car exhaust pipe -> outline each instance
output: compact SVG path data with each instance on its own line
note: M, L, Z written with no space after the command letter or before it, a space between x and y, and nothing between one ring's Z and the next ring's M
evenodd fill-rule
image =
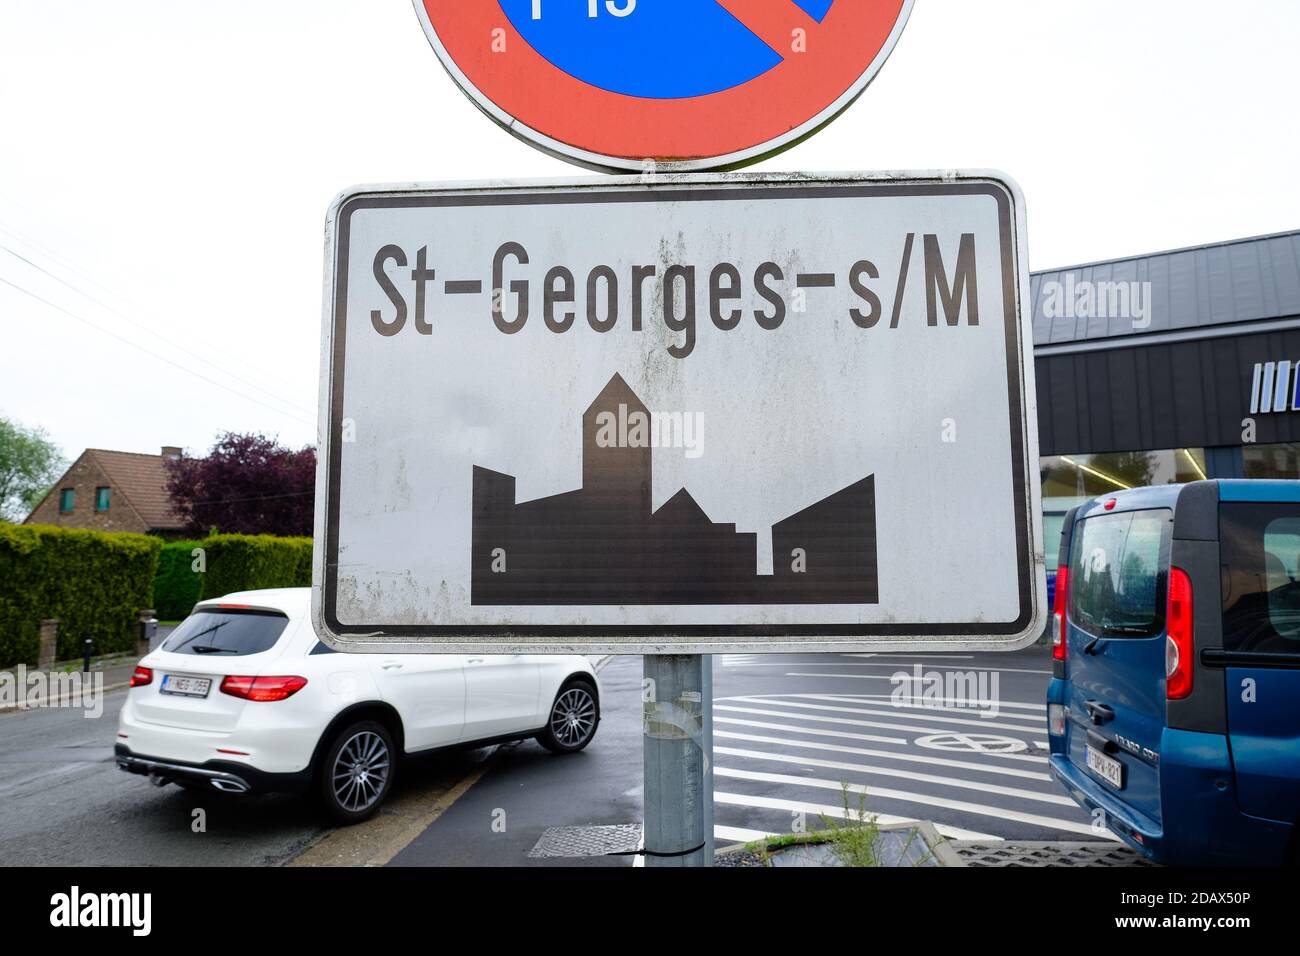
M221 792L232 793L246 793L249 789L248 785L241 780L228 779L222 778L214 778L211 782L213 787Z
M159 774L150 775L150 782L156 787L161 788L167 786L170 781L169 779Z

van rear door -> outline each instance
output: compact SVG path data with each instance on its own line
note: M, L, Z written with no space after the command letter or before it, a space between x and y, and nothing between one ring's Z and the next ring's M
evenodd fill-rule
M1070 761L1086 776L1153 821L1160 821L1159 755L1165 720L1165 607L1172 518L1170 509L1094 512L1075 524L1070 549L1067 648L1069 692L1066 743Z
M1300 811L1300 500L1284 501L1249 500L1270 489L1276 497L1300 498L1300 483L1277 484L1269 481L1247 489L1223 483L1220 510L1220 547L1223 587L1223 649L1207 652L1206 663L1225 667L1228 727L1239 808L1246 814L1291 823Z

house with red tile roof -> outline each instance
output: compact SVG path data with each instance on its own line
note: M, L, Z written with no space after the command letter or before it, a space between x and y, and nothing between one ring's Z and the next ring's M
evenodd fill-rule
M166 489L167 480L166 461L180 458L182 451L179 447L164 446L157 455L88 448L76 460L23 523L107 531L119 531L154 534L175 538L184 532L185 524L178 514Z

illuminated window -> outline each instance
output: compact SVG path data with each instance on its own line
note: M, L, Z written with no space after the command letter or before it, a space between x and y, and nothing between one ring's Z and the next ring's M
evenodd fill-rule
M1273 479L1291 479L1300 478L1300 444L1290 443L1247 445L1242 447L1244 476L1248 478Z
M1080 500L1131 488L1202 480L1206 478L1205 451L1199 447L1164 450L1051 456L1040 459L1040 472L1043 498L1074 498Z

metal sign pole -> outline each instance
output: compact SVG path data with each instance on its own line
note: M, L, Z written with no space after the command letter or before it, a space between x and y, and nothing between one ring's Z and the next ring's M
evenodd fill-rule
M644 707L644 848L647 867L710 867L713 862L712 704L712 657L707 655L645 655L643 695Z

